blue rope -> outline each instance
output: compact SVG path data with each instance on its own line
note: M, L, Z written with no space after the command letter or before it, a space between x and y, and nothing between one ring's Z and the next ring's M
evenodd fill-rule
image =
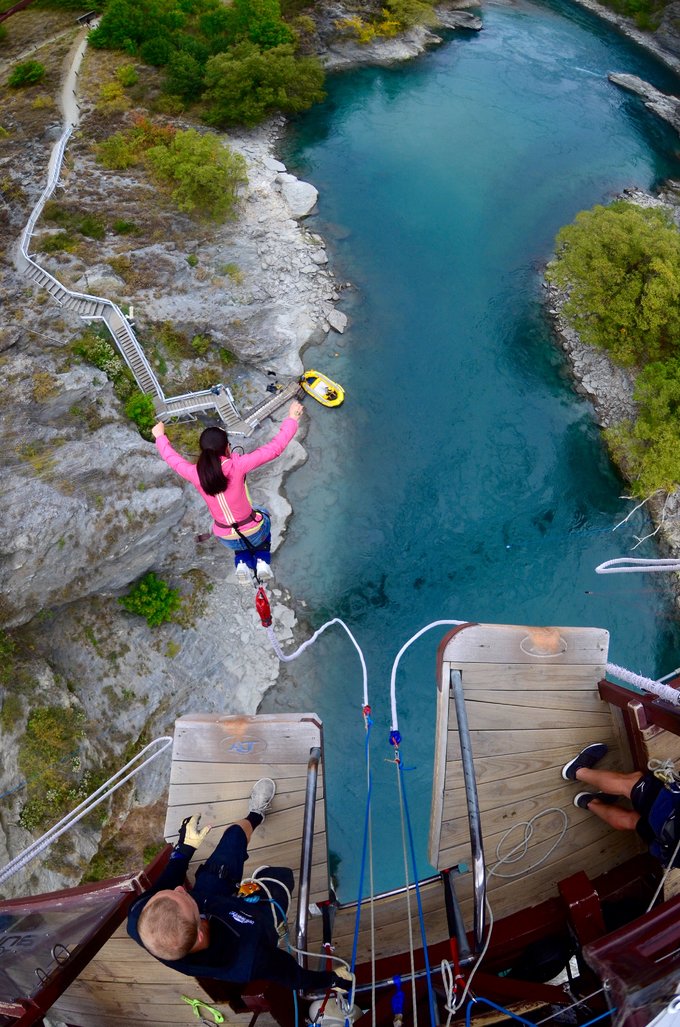
M415 888L422 940L427 982L431 1027L436 1027L437 1019L435 1010L434 995L431 977L431 973L420 890L418 873L416 863L415 848L409 810L407 800L403 775L403 765L400 758L397 758L397 765L399 780L406 820Z
M369 771L364 823L364 830L362 848L362 856L358 892L358 899L350 968L353 975L355 971L360 924L361 910L363 898L363 888L367 856L368 830L371 804L372 786L372 772ZM366 715L365 761L368 769L370 736L373 721L370 716Z
M535 1023L524 1018L512 1012L490 1000L482 997L478 997L469 1001L466 1010L466 1027L470 1027L472 1007L479 1001L493 1008L507 1016L529 1027L536 1027ZM616 1012L616 1008L599 1015L582 1026L583 1027L590 1027L604 1018L612 1015Z

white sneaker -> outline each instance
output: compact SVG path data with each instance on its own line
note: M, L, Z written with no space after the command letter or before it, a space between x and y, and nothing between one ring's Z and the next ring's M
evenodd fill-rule
M253 812L263 816L270 807L276 791L276 784L271 778L262 778L255 783L251 792L248 813Z
M245 563L241 562L236 566L236 580L241 585L248 585L251 580L251 573L248 567Z
M256 563L256 576L261 580L268 580L273 578L273 572L271 566L263 560L258 559Z

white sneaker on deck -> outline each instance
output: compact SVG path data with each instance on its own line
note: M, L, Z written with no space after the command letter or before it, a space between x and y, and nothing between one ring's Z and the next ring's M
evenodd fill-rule
M263 560L258 559L256 563L256 575L259 580L269 580L273 578L273 572L271 566Z
M251 572L247 565L243 562L240 562L236 567L236 580L241 585L248 585L252 579Z
M257 781L253 787L250 798L248 812L254 812L264 817L265 812L269 809L276 792L276 784L271 778L262 778Z

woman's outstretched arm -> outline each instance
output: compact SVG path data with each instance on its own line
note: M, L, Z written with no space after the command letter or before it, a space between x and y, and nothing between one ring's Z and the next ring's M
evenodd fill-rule
M303 411L302 404L295 400L290 405L288 416L282 423L278 433L271 441L253 451L238 458L238 466L240 471L247 473L251 470L273 460L281 454L293 438L297 430L299 421Z
M152 429L157 449L163 460L179 475L196 486L199 480L196 465L184 458L173 449L165 433L165 426L163 422L158 422Z

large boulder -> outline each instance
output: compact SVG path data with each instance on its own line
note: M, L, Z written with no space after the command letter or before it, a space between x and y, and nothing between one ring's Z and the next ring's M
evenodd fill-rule
M680 133L680 99L663 93L639 77L630 74L608 73L609 81L628 91L635 93L642 98L647 108L672 125L674 129Z

